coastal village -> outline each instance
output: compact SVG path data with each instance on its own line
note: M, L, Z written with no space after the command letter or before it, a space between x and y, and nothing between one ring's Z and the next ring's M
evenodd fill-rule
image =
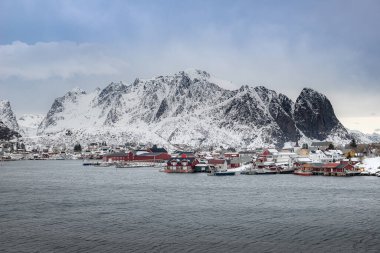
M214 176L244 174L249 175L272 174L292 174L304 176L318 175L329 176L350 176L367 175L380 176L380 144L359 144L353 139L349 144L343 147L335 147L334 143L326 141L322 142L313 142L309 144L287 143L280 150L273 147L258 148L253 150L237 150L233 148L225 149L221 148L195 149L185 145L176 145L173 150L155 145L146 146L129 143L122 145L109 145L105 142L91 143L83 147L79 143L72 147L42 147L34 148L18 142L4 142L0 144L1 162L20 160L83 160L83 166L108 167L112 166L128 168L133 167L159 167L161 172L172 173L196 173L203 172Z

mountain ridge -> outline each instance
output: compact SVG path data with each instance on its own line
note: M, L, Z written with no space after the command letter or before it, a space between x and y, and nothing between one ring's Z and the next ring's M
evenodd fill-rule
M190 71L181 71L173 75L161 76L150 79L137 79L131 84L127 85L121 82L117 83L111 83L103 89L88 93L80 90L70 91L63 96L56 99L45 118L41 123L38 129L39 136L63 133L69 129L76 134L84 135L89 139L105 138L115 134L114 138L123 141L155 142L159 144L189 144L193 146L215 146L219 145L237 147L253 147L273 144L279 147L285 142L298 140L302 137L312 139L327 139L332 136L335 140L345 141L349 140L349 134L336 117L330 101L324 95L309 88L303 89L295 103L285 95L269 89L263 86L252 87L245 85L236 90L223 89L220 84L224 82L201 70Z

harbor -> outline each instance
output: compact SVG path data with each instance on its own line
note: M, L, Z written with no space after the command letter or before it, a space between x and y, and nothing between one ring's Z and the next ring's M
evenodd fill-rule
M358 153L351 149L347 151L327 148L333 144L329 143L318 142L311 145L296 146L285 148L279 151L274 148L263 148L250 151L231 152L179 151L175 151L170 153L164 148L160 148L155 145L151 148L126 151L110 152L104 155L101 161L90 162L92 160L87 160L83 162L84 166L92 165L98 167L107 167L114 166L118 168L157 167L160 172L171 173L183 173L187 174L196 173L206 173L210 175L259 175L282 174L292 174L302 176L336 176L340 177L357 176L380 176L380 157L372 155L368 157L363 154Z

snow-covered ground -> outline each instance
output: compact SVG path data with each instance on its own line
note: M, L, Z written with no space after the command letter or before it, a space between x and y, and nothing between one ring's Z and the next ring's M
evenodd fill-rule
M365 170L370 172L373 173L379 170L380 170L380 157L376 157L372 158L365 158L362 162L362 163L357 166L364 168Z

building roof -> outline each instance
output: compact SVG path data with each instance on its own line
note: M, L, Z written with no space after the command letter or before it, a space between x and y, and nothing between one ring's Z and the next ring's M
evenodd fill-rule
M311 162L311 159L308 157L299 157L295 159L299 162Z
M196 159L192 157L190 158L172 158L168 160L168 163L174 160L178 162L184 161L186 160L190 162L190 163L194 163L192 162Z
M208 162L210 164L224 164L225 160L223 159L209 159Z
M161 147L162 148L159 148L155 145L153 145L153 147L149 149L151 152L163 153L167 153L167 150L166 149Z
M240 151L239 154L256 154L256 151L252 150L250 151Z
M340 164L338 163L327 163L322 166L325 168L335 168Z
M350 166L354 167L350 164L346 163L342 163L337 166L335 167L338 168L344 168L348 166Z
M277 153L279 152L275 149L267 149L269 152L273 154L273 153Z
M107 157L123 157L128 156L128 154L124 152L113 152L115 153L110 153L103 156Z
M150 152L146 153L136 154L136 156L149 156L151 157L158 156L162 154L168 154L165 152Z

